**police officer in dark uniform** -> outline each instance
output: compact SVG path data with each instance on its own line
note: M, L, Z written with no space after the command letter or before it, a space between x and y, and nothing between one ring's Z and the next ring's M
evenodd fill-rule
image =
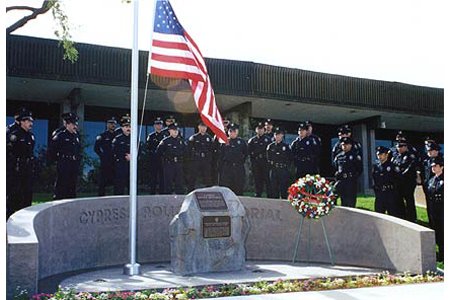
M15 158L12 152L7 150L13 150L7 147L6 168L6 195L7 203L11 202L13 201L9 199L14 191L15 184L16 180L12 174L16 174L15 167L16 169ZM24 114L28 114L28 109L22 108L14 113L14 122L6 126L7 146L8 144L8 136L11 132L15 132L16 130L20 128L20 124L19 117ZM9 212L7 212L7 216L10 216Z
M76 185L80 167L81 155L81 144L79 135L77 131L78 125L78 117L74 114L72 114L65 119L66 124L66 128L53 136L49 149L50 157L51 161L56 161L57 165L57 177L55 185L55 190L54 199L75 198L76 196Z
M6 150L7 154L7 162L12 163L12 169L7 171L7 219L15 212L26 207L31 206L32 200L32 179L34 155L35 138L31 130L33 126L33 121L32 112L23 110L16 119L20 123L19 127L13 126L6 136L7 144Z
M14 122L8 125L7 124L6 131L7 135L8 133L17 130L19 127L20 129L20 121L18 120L20 116L28 113L29 111L25 108L20 108L19 110L14 113Z
M163 130L165 137L170 136L169 130L169 126L176 123L176 120L174 116L173 115L169 115L166 119L165 122L165 126L166 126ZM181 133L180 128L178 128L178 138L179 137L183 139L183 137ZM178 125L176 126L178 127Z
M237 195L241 195L243 194L245 179L245 170L244 165L248 152L247 143L242 138L238 137L239 131L239 126L236 124L231 124L228 131L229 135L229 145L222 143L219 148L219 161L223 162L222 171L219 184L228 187Z
M409 143L406 136L403 132L404 131L398 131L396 135L396 142L399 143L403 143L407 144L408 150L409 152L414 154L417 160L420 157L419 152L418 150ZM391 157L395 156L398 151L398 149L396 145L390 149L391 151Z
M362 158L352 149L353 145L353 140L350 138L343 138L341 141L342 152L337 155L333 163L337 171L335 172L336 182L336 190L341 199L341 206L356 207L357 185L357 179L361 174L363 170Z
M131 117L127 114L121 118L120 123L120 127L122 132L115 137L112 142L112 151L115 163L114 195L125 195L125 188L129 189L130 167L130 162L131 158L130 153L130 145L131 123Z
M184 194L183 184L184 176L184 159L187 153L187 146L184 140L179 135L179 129L177 123L172 123L168 127L169 136L163 139L157 148L157 153L161 158L163 170L165 194L172 194L174 190L176 194L180 195Z
M116 127L117 123L116 118L112 117L106 121L106 131L105 131L97 136L94 146L94 150L96 154L100 157L100 168L99 185L98 196L105 196L105 190L106 186L110 185L114 185L114 159L112 151L112 142L116 135Z
M74 113L70 112L66 112L61 115L61 117L63 120L63 125L52 132L52 138L58 133L66 129L66 119L70 118L74 118L76 115Z
M267 196L268 192L267 186L269 182L269 176L267 158L266 149L267 151L267 146L271 143L271 139L266 135L264 133L264 124L261 122L257 124L255 131L257 135L249 139L248 144L248 148L255 185L255 197L261 197L263 190L264 186L266 186Z
M344 125L338 128L338 137L339 139L335 144L332 149L332 161L334 161L334 158L342 151L341 146L341 139L346 137L351 138L352 138L352 131L349 125ZM362 145L358 142L354 140L354 144L352 148L352 149L356 151L356 153L362 157Z
M164 194L164 181L163 170L160 157L156 154L157 148L160 143L166 136L162 130L163 126L163 122L161 118L157 117L154 121L154 127L155 131L148 135L147 140L147 150L149 154L150 172L150 194L152 195L156 194L157 189L159 194Z
M417 165L417 157L414 153L409 150L407 143L401 141L397 143L397 151L393 154L392 161L394 165L400 168L401 174L399 181L399 185L398 194L400 201L405 201L405 219L412 222L416 222L416 212L414 194L416 186L416 179L417 175L416 171Z
M219 149L221 144L218 139L216 135L215 134L213 139L214 145L213 151L212 166L212 184L214 185L218 185L220 181L220 177L222 170L223 162L219 161ZM228 138L228 130L231 123L230 119L228 117L224 117L222 121L224 127L224 131Z
M285 143L283 141L284 134L282 129L278 127L274 132L274 141L268 145L266 150L269 167L269 183L271 186L271 193L268 197L278 199L281 197L281 199L287 199L289 183L289 174L288 169L291 159L291 152L289 146Z
M430 210L434 220L433 229L435 230L436 242L439 248L437 260L444 262L444 158L441 156L437 156L432 159L430 164L434 175L429 181L428 186L428 194L430 198Z
M307 121L305 122L308 128L307 132L307 136L311 139L314 150L313 156L314 158L312 161L314 165L314 169L316 174L320 173L319 168L320 160L322 147L322 143L321 138L317 135L313 133L313 125L311 121Z
M431 204L430 203L430 198L428 194L428 187L429 181L433 175L431 168L432 159L435 157L443 157L440 152L441 148L438 144L434 143L426 143L427 151L427 157L422 161L420 173L420 181L422 185L423 191L425 195L427 208L427 212L429 223L430 228L434 228L434 223L433 216L431 213L430 208Z
M308 136L308 126L305 122L299 123L298 133L298 137L291 143L290 147L291 153L294 159L296 168L296 179L303 177L307 174L314 175L317 171L316 157L315 155L316 147L313 143L313 139Z
M208 187L212 185L211 175L212 159L214 148L213 139L207 132L207 127L203 121L200 121L198 125L198 132L190 137L187 142L188 148L189 163L190 173L187 179L188 192L189 192L195 189L197 180L203 179L204 184Z
M402 218L405 210L404 203L399 201L399 199L396 193L398 177L400 176L400 171L399 167L394 165L389 159L389 149L380 145L377 149L378 162L374 165L372 173L373 181L374 181L373 188L375 192L376 199L375 200L375 211L383 214L387 211L389 215L390 215Z
M265 131L264 133L273 143L274 139L274 131L273 133L274 122L270 119L266 119L264 129L265 127Z

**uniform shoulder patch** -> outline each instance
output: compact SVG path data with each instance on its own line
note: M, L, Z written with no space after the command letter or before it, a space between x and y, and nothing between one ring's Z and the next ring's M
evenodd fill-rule
M397 166L396 165L395 170L396 172L400 172L401 171L399 167Z
M413 159L416 157L414 156L416 155L412 154L409 156Z
M15 134L11 134L10 137L10 141L14 141L13 142L17 140L17 136Z
M388 172L391 171L391 167L389 165L386 169Z
M189 141L192 141L190 142L194 141L194 137L192 135L189 139Z
M102 138L101 134L100 136L99 134L96 138L97 141L100 141Z
M357 160L361 161L362 159L360 155L358 155L357 158Z

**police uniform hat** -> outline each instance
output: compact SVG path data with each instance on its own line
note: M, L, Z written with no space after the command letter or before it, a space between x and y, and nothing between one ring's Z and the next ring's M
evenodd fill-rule
M231 123L228 128L228 130L239 130L239 125L235 123Z
M65 114L64 112L61 116L61 118L65 120L74 116L75 115L71 112L66 112Z
M115 117L112 117L108 119L107 122L108 123L112 123L117 124L117 121Z
M435 157L431 159L431 163L430 166L437 165L444 166L444 158L442 156L438 156L436 157Z
M18 121L23 121L27 120L34 121L34 120L32 116L32 112L30 111L25 110L23 111L18 115L17 120Z
M284 134L284 132L282 128L281 127L277 127L276 129L275 127L274 134Z
M178 124L177 123L173 123L169 125L168 126L168 130L179 130Z
M172 115L168 115L170 116L166 117L165 121L167 122L171 122L174 123L175 121L175 117Z
M377 154L385 153L387 153L391 150L388 148L383 146L379 146L376 148Z
M131 116L130 118L129 114L127 114L123 116L122 117L120 121L120 126L130 125L131 121Z
M270 119L266 119L265 124L266 125L271 124L269 125L274 125L273 121Z
M256 125L256 129L264 129L264 124L261 122L260 122Z
M230 117L224 117L222 121L224 123L228 123L229 124L231 122L229 118Z
M162 121L161 117L157 117L154 121L154 124L157 125L158 124L163 125L163 119Z
M424 142L427 147L430 143L431 144L436 143L436 141L429 137L427 137Z
M206 126L206 125L203 120L200 120L198 123L199 126Z
M398 131L396 135L396 138L397 142L399 140L406 140L406 136L405 135L402 131Z
M307 130L308 128L308 126L306 122L301 122L299 125L298 130Z
M344 137L346 138L341 139L341 145L344 144L349 144L353 145L354 143L353 139L349 137Z
M73 124L78 125L78 123L79 117L73 113L69 113L71 114L67 117L63 119L68 123L69 123Z
M441 149L440 145L435 143L431 143L427 145L427 151L436 150L436 151L440 151Z
M14 113L15 118L17 121L20 116L21 115L25 113L28 113L29 112L28 109L27 109L23 107L21 108Z
M397 142L396 147L408 146L407 145L407 143L403 141L402 142L401 140Z
M338 135L346 134L348 133L352 133L352 132L351 128L347 125L345 125L338 128Z
M305 120L305 123L308 128L311 127L313 126L311 125L313 125L311 121L307 120L306 122Z

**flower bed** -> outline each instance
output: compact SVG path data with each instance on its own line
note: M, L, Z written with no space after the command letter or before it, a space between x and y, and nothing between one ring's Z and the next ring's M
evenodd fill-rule
M172 299L195 299L234 296L279 293L341 289L356 288L402 284L434 282L442 282L445 277L428 272L424 275L417 275L413 276L409 274L397 275L392 275L385 273L374 276L353 277L341 278L330 278L299 280L278 280L274 282L269 282L263 281L251 284L228 284L217 286L207 286L199 288L185 288L167 289L161 292L152 291L130 292L116 292L102 293L76 292L72 290L65 290L59 289L55 294L38 294L30 297L25 293L18 294L14 299L35 299L39 300L62 299L112 299L116 300L147 299L169 300Z

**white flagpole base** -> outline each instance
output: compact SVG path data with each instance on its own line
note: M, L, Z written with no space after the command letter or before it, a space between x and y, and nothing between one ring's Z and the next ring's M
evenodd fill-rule
M124 269L124 275L130 275L128 276L136 275L140 275L140 264L138 263L134 263L136 264L127 264L125 265L123 271Z

